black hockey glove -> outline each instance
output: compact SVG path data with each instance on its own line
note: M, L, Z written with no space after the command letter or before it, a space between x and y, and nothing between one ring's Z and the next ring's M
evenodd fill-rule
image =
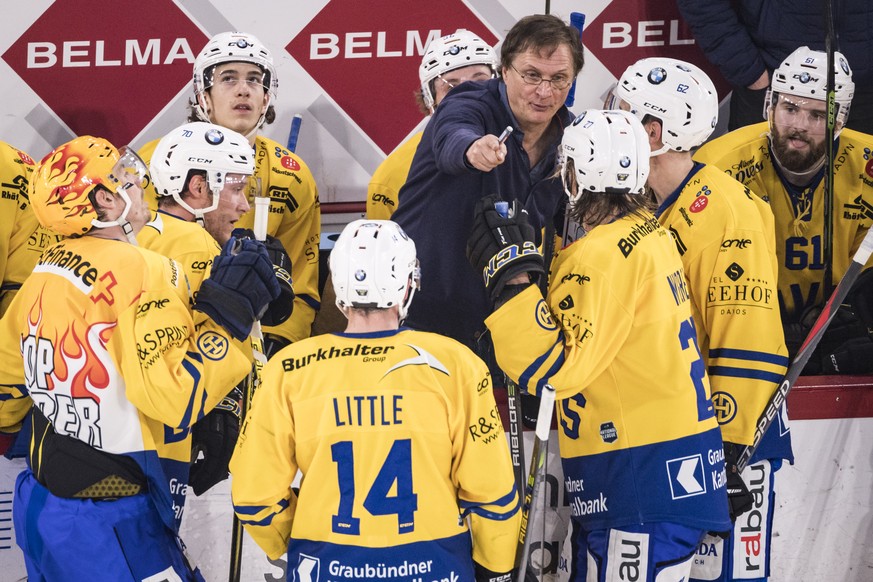
M281 291L263 242L247 239L238 239L231 237L222 250L221 254L214 259L210 276L204 280L198 293L194 308L204 313L224 328L235 338L241 341L248 337L255 321L260 319L270 303L280 295Z
M725 462L725 467L727 476L726 487L731 521L734 522L737 517L750 510L754 504L754 500L745 483L737 470L737 464L738 458L743 446L728 442L724 442Z
M484 284L493 302L497 301L507 282L517 275L526 272L533 276L540 276L544 274L543 259L535 244L536 234L534 227L529 224L526 212L511 212L505 217L494 207L498 199L497 194L481 198L475 208L471 233L467 242L466 252L469 262L478 273L482 273Z
M274 326L284 323L291 315L293 311L293 302L295 295L293 290L291 273L292 269L292 262L283 245L277 238L267 235L264 244L273 267L274 273L279 283L281 292L278 298L272 301L260 320L263 325ZM240 239L246 238L255 239L254 231L248 229L236 228L231 235Z
M499 573L491 571L474 561L475 578L476 582L512 582L515 578L516 574L516 570L512 570L508 572Z
M861 374L873 372L873 342L870 338L867 327L855 313L853 306L845 304L839 306L832 320L803 370L803 375L834 374ZM789 352L789 357L793 359L812 328L821 312L821 307L812 307L805 310L798 323L789 324L784 327L786 345Z
M194 425L192 431L192 462L189 475L189 484L195 495L199 496L229 476L228 466L240 431L240 421L243 392L238 385L213 409Z
M292 341L284 337L273 334L265 333L264 336L264 353L268 361L270 359L279 351L292 343Z

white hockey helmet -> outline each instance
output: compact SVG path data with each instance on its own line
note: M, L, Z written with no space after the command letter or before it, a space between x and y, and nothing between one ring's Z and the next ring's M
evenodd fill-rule
M492 47L476 35L465 29L458 29L454 33L432 40L427 46L419 70L422 96L427 107L432 112L435 106L432 84L435 79L448 72L466 66L480 64L489 66L492 71L492 77L497 77L498 65L496 54Z
M764 118L768 118L769 110L780 93L822 101L827 101L827 74L828 64L827 53L813 50L805 46L798 48L787 57L774 72L771 81L771 85L765 100ZM837 128L842 128L847 120L855 86L852 80L852 73L847 60L840 51L834 51L834 78L835 100L838 105L836 121Z
M232 130L207 122L191 122L178 127L159 140L150 161L150 171L158 196L172 196L180 206L193 214L198 222L202 222L202 215L218 207L221 192L228 180L228 174L238 174L247 180L254 172L254 151L244 136ZM191 207L181 196L187 185L187 178L190 170L201 170L207 172L207 180L213 197L210 207L197 209Z
M648 136L639 119L631 113L623 110L605 110L589 109L581 113L564 132L561 147L561 176L565 191L571 202L577 200L583 190L613 194L642 194L649 173L650 151ZM576 193L572 194L568 160L572 160L572 170L577 186Z
M712 133L717 123L719 102L716 89L708 75L695 65L676 59L660 57L654 57L640 60L626 69L614 90L614 97L623 100L630 106L630 110L642 121L647 114L661 119L663 147L653 151L652 155L659 155L669 150L688 151L702 144ZM618 104L611 104L609 108L615 108Z
M197 56L194 63L193 87L195 96L195 112L202 121L210 122L204 97L205 91L213 85L213 74L215 66L227 62L246 62L256 64L264 73L263 85L267 95L267 103L257 125L258 129L263 124L267 108L275 103L278 90L278 78L271 53L257 38L250 34L239 32L225 32L213 36Z
M329 258L331 276L336 296L336 304L342 312L351 307L361 308L365 307L385 309L398 305L401 322L405 318L415 292L419 287L420 274L415 245L398 224L389 220L373 220L359 219L348 224L338 238Z

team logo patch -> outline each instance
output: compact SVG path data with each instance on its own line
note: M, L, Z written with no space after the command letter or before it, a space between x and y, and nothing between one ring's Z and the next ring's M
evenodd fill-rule
M557 329L557 326L547 305L544 300L540 299L536 306L535 315L536 322L544 329L551 331Z
M661 83L666 80L667 76L666 70L660 67L657 67L650 70L647 77L648 81L652 84L657 85Z
M708 196L702 195L696 198L689 206L689 211L693 213L698 213L704 210L708 204Z
M731 421L735 418L737 411L737 404L735 399L729 394L725 392L716 392L712 394L712 401L716 418L719 424L725 424Z
M283 156L280 160L281 165L285 168L292 171L299 171L301 168L299 164L293 157L289 156Z
M204 137L205 141L211 145L217 145L221 144L224 140L224 135L220 130L216 129L211 129L207 131Z
M706 490L706 482L704 478L704 468L702 456L698 455L668 460L666 463L669 479L672 498L675 500L705 494Z
M198 350L208 359L214 361L222 360L227 354L229 347L229 342L227 338L218 334L219 333L209 331L200 335L197 341Z
M611 422L602 423L600 427L600 435L604 443L614 443L617 439L617 431L615 427L613 422L609 421Z

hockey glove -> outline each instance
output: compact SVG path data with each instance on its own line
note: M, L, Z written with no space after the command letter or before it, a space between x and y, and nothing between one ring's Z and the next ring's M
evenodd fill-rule
M852 306L843 303L837 310L803 370L803 375L836 374L861 374L873 371L873 360L868 356L873 350L873 344L868 333L866 325L856 315ZM795 357L821 312L821 306L806 308L799 322L786 325L784 329L786 345L791 359Z
M737 463L739 455L743 447L734 443L724 442L725 462L725 467L727 476L726 487L731 521L734 522L737 517L753 508L754 503L753 498L741 476L737 470Z
M295 295L293 290L291 274L292 268L292 262L283 245L277 238L267 235L264 244L273 267L274 273L280 286L281 293L278 298L272 301L261 319L262 324L268 326L276 326L285 322L292 314ZM233 231L232 236L242 239L244 238L255 239L254 231L238 228Z
M278 351L291 344L291 340L284 337L273 334L265 333L264 336L264 353L267 359L268 360L272 358Z
M516 575L516 571L512 570L508 572L499 573L491 571L474 561L475 582L512 582Z
M239 434L241 409L243 393L238 385L212 410L194 425L192 431L192 462L189 475L189 485L198 497L218 483L227 478L229 473L228 466Z
M494 206L498 199L497 194L481 198L475 208L471 233L467 242L466 254L470 263L477 272L482 273L484 284L493 302L498 300L505 285L515 276L526 272L533 276L544 275L543 257L537 250L535 242L536 230L529 224L526 212L510 212L509 216L504 217Z
M224 328L235 338L242 341L250 334L254 321L260 319L270 303L280 295L281 290L263 243L249 239L238 239L231 237L222 250L221 254L214 259L210 276L204 280L198 293L194 308L204 313Z

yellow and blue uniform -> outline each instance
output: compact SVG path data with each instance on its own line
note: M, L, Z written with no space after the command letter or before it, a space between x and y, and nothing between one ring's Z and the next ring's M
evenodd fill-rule
M256 136L254 145L255 157L255 182L261 187L258 194L270 197L267 233L280 241L292 262L291 273L295 295L294 306L291 317L281 325L273 327L264 326L264 331L295 341L309 337L313 320L320 306L318 285L319 247L321 224L321 214L316 183L307 165L298 157L273 140L262 136ZM137 153L148 164L159 139L147 144ZM254 223L254 208L240 218L236 226L251 229ZM155 187L151 186L145 191L152 211L157 209Z
M560 448L572 522L588 532L643 523L667 522L704 531L727 531L729 527L721 437L713 408L705 363L698 350L689 292L673 239L650 213L642 211L596 227L585 236L563 249L554 260L547 299L533 285L506 303L485 320L494 340L498 364L522 387L534 393L548 382L556 389ZM584 552L572 561L585 564Z
M403 328L384 332L325 334L288 346L273 357L264 368L264 380L243 427L231 465L233 506L248 532L269 557L277 558L287 550L289 567L303 568L314 559L320 561L322 577L403 580L411 578L473 580L472 559L492 571L509 571L513 565L519 521L519 502L508 450L486 366L470 350L443 336ZM290 488L299 468L303 475L298 498Z
M398 194L401 188L406 181L416 150L421 140L423 132L417 132L388 155L374 172L368 186L366 204L366 218L389 220L398 206Z
M54 495L40 481L61 449L44 450L45 436L35 430L29 460L31 467L18 478L14 516L17 538L22 541L30 572L34 566L47 576L60 575L70 579L123 579L109 564L125 566L125 561L106 558L122 549L92 544L92 539L117 519L141 521L147 536L169 536L161 547L176 557L174 537L181 517L191 451L190 426L213 408L248 371L252 363L243 346L200 312L191 313L186 278L178 263L145 249L123 242L87 236L63 241L47 249L0 322L0 430L16 429L33 402L59 439L68 439L98 453L132 460L145 480L144 492L109 503ZM147 552L146 543L120 539L124 552ZM141 559L135 569L157 566L149 557ZM72 569L65 559L73 556L80 565Z
M783 323L796 323L806 308L825 304L823 249L824 221L824 167L806 188L795 187L782 177L772 158L768 137L768 126L765 122L736 130L709 142L696 152L694 159L700 162L714 165L746 186L769 203L775 219L776 254L779 266L778 278L779 296ZM853 256L873 221L873 162L871 156L873 137L845 128L835 145L833 204L832 253L833 285L840 280L850 265Z
M3 142L0 142L0 227L0 317L5 312L25 278L29 275L41 253L45 248L63 238L43 228L39 224L29 204L28 190L35 163L27 154Z
M777 296L777 269L772 213L764 202L714 166L706 166L697 163L678 189L659 205L657 212L658 220L674 237L690 288L692 313L698 334L698 344L707 366L716 413L725 442L750 445L754 439L756 422L784 374L788 363Z

